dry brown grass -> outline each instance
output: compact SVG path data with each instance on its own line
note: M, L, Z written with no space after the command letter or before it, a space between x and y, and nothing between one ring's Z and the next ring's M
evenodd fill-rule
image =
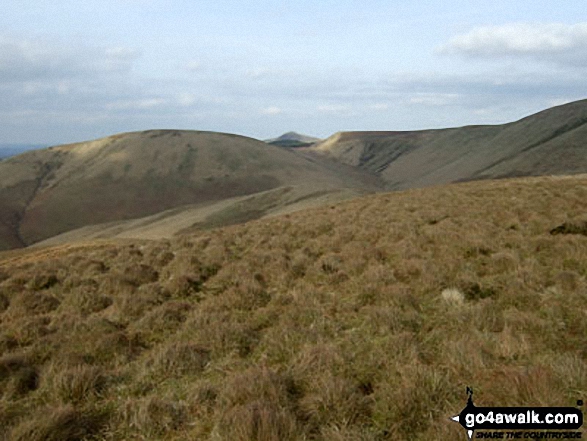
M586 177L472 183L374 196L324 208L182 237L172 241L105 243L0 255L0 439L198 439L221 440L405 440L457 439L464 436L460 427L447 419L463 407L465 385L474 387L477 405L572 405L587 395L587 236L567 226L584 223L587 194ZM565 234L550 233L565 224Z
M45 409L40 409L37 414L31 416L13 429L10 433L9 439L27 441L72 441L90 438L101 430L107 420L107 415L102 411L94 409L77 409L69 405L67 406L53 407Z
M102 368L90 365L78 365L73 367L55 366L50 366L44 377L50 382L47 386L50 392L54 394L56 398L65 403L72 403L76 404L81 402L88 401L100 396L104 391L106 386L107 381Z

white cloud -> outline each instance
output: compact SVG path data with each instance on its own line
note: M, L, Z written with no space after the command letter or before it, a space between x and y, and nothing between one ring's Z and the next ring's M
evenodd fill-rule
M261 110L261 113L265 115L275 115L280 114L283 112L281 108L275 106L271 106Z
M123 47L101 47L49 40L4 38L0 37L0 125L6 128L0 136L24 140L34 128L39 140L53 139L90 138L95 135L165 126L211 129L252 135L251 130L264 124L267 131L277 123L289 126L309 127L307 131L323 135L343 129L365 129L382 130L442 127L465 124L504 122L558 103L560 99L578 99L584 96L584 76L580 69L538 69L529 76L526 69L505 69L499 64L490 69L452 73L434 71L390 72L358 78L335 71L299 67L290 71L278 66L252 65L237 63L213 63L205 58L190 64L193 74L187 75L185 58L174 63L178 75L157 78L132 71L137 52ZM524 51L536 53L529 45Z
M98 76L129 71L134 61L139 55L137 51L123 47L105 47L87 46L62 42L54 40L37 38L20 38L0 36L0 82L14 82L60 80L70 78L81 77L86 79Z
M384 111L389 109L389 105L385 103L376 103L369 106L370 109L380 111Z
M246 76L253 79L259 79L267 76L273 73L270 69L266 68L257 68L253 69L250 69L245 72Z
M197 99L195 95L190 93L180 93L177 97L177 104L184 107L188 107L196 103Z
M468 57L489 58L514 57L524 56L531 57L544 61L552 61L569 64L587 64L587 23L581 23L570 25L555 23L511 23L499 26L488 26L476 28L467 33L455 36L437 50L441 53L463 55Z
M350 110L350 106L349 105L339 104L328 104L324 105L321 105L317 106L317 110L324 113L344 113Z
M202 64L201 62L196 60L191 60L193 61L189 61L185 66L185 68L187 71L194 72L202 70L203 65Z
M69 93L70 92L71 86L68 81L64 80L58 83L56 87L57 91L60 95L65 95Z
M166 100L159 98L144 98L146 99L130 100L125 100L117 101L106 104L105 108L109 110L122 110L135 109L133 110L149 109L157 107L166 104L167 102Z
M459 98L459 94L443 93L418 93L409 99L409 104L418 104L432 106L441 106L450 104L454 102Z

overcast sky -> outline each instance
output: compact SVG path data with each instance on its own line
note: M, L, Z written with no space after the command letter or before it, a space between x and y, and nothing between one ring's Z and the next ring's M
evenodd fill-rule
M92 139L120 132L160 128L174 128L228 132L266 139L291 130L321 137L343 130L404 130L508 122L563 102L587 98L587 10L584 1L502 0L433 0L427 1L359 0L301 0L288 2L269 0L105 0L88 2L68 0L2 0L0 7L0 143L36 143L53 144Z

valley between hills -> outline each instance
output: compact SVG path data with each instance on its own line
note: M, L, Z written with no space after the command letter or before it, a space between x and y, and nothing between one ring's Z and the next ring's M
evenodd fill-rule
M0 162L0 440L147 439L178 440L443 440L464 438L463 428L448 419L464 408L467 386L473 387L477 406L571 406L587 396L587 100L545 110L510 124L405 132L340 132L323 141L286 135L278 144L235 135L196 131L158 130L120 134L97 140L31 151Z

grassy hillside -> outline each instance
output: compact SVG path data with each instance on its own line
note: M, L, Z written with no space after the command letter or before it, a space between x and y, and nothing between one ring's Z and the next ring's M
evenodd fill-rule
M0 255L0 438L15 440L133 439L272 440L431 440L464 439L463 429L447 418L463 409L466 385L474 388L477 406L571 406L587 396L587 230L586 226L587 175L574 177L487 181L370 196L343 203L161 241L106 241L49 248L12 251Z
M407 132L352 132L340 133L309 149L314 153L328 156L349 164L380 174L392 187L397 189L417 187L467 180L539 175L583 173L587 171L587 101L583 100L546 110L513 123L496 126L476 126L448 129Z
M287 186L306 188L305 194L350 188L368 191L374 190L359 180L348 180L324 169L320 165L294 153L256 140L239 136L214 133L166 130L122 134L94 141L30 152L0 162L0 250L31 244L56 235L88 225L143 217L190 204L207 204Z

